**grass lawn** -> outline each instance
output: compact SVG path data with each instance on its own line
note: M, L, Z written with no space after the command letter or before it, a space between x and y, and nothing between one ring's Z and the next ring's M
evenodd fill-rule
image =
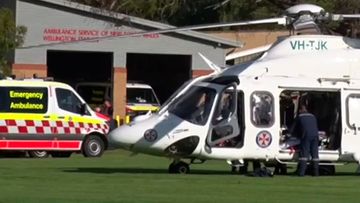
M196 203L227 202L237 203L242 202L265 202L308 203L313 202L320 203L343 202L341 203L360 202L360 176L355 175L356 165L337 166L337 175L318 177L275 176L271 178L263 178L229 174L229 166L223 161L210 161L200 165L191 165L191 174L168 174L167 170L170 160L163 158L144 155L130 156L130 153L119 150L106 152L101 158L93 159L85 158L80 155L74 155L70 158L60 159L49 158L45 159L13 158L0 158L0 203L19 202L29 203L34 202L54 203L59 202L82 202L86 203L99 202L151 202L155 203L168 202Z

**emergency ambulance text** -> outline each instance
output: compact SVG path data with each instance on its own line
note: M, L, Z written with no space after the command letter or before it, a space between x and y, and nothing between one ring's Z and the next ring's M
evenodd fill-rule
M44 105L42 104L28 103L30 102L25 103L19 102L20 103L11 102L10 107L10 109L36 109L41 110L45 107L42 106Z
M11 90L9 93L11 99L12 98L18 98L33 99L37 99L41 100L43 97L43 93L39 92L19 92Z

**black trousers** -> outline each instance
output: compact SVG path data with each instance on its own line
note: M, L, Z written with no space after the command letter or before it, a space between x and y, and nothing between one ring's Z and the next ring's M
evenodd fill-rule
M313 136L315 137L305 137L301 139L300 149L299 160L299 172L298 170L299 176L304 176L306 172L307 164L307 163L310 158L311 157L313 169L313 173L314 177L319 175L319 152L318 148L319 140L317 136Z

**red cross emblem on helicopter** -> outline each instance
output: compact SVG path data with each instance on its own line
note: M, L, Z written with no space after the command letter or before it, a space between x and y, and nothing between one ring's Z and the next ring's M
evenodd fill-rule
M267 131L262 131L258 133L256 137L256 142L259 147L264 148L268 147L271 143L272 142L272 138L271 134Z

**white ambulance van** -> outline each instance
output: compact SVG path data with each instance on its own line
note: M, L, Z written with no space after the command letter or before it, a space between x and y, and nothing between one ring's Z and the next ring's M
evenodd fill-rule
M143 115L150 111L155 113L160 108L160 103L153 89L150 85L144 83L138 82L133 82L129 81L126 85L126 116L125 123L129 123L135 117L139 115ZM102 105L106 97L112 99L112 88L110 83L90 82L81 82L76 85L76 90L85 100L92 108Z
M50 154L54 157L68 157L74 152L82 152L85 157L98 157L102 155L108 144L106 135L109 131L108 118L101 114L94 112L77 93L72 87L67 84L39 79L12 80L4 79L0 81L0 151L27 151L31 157L44 157Z

